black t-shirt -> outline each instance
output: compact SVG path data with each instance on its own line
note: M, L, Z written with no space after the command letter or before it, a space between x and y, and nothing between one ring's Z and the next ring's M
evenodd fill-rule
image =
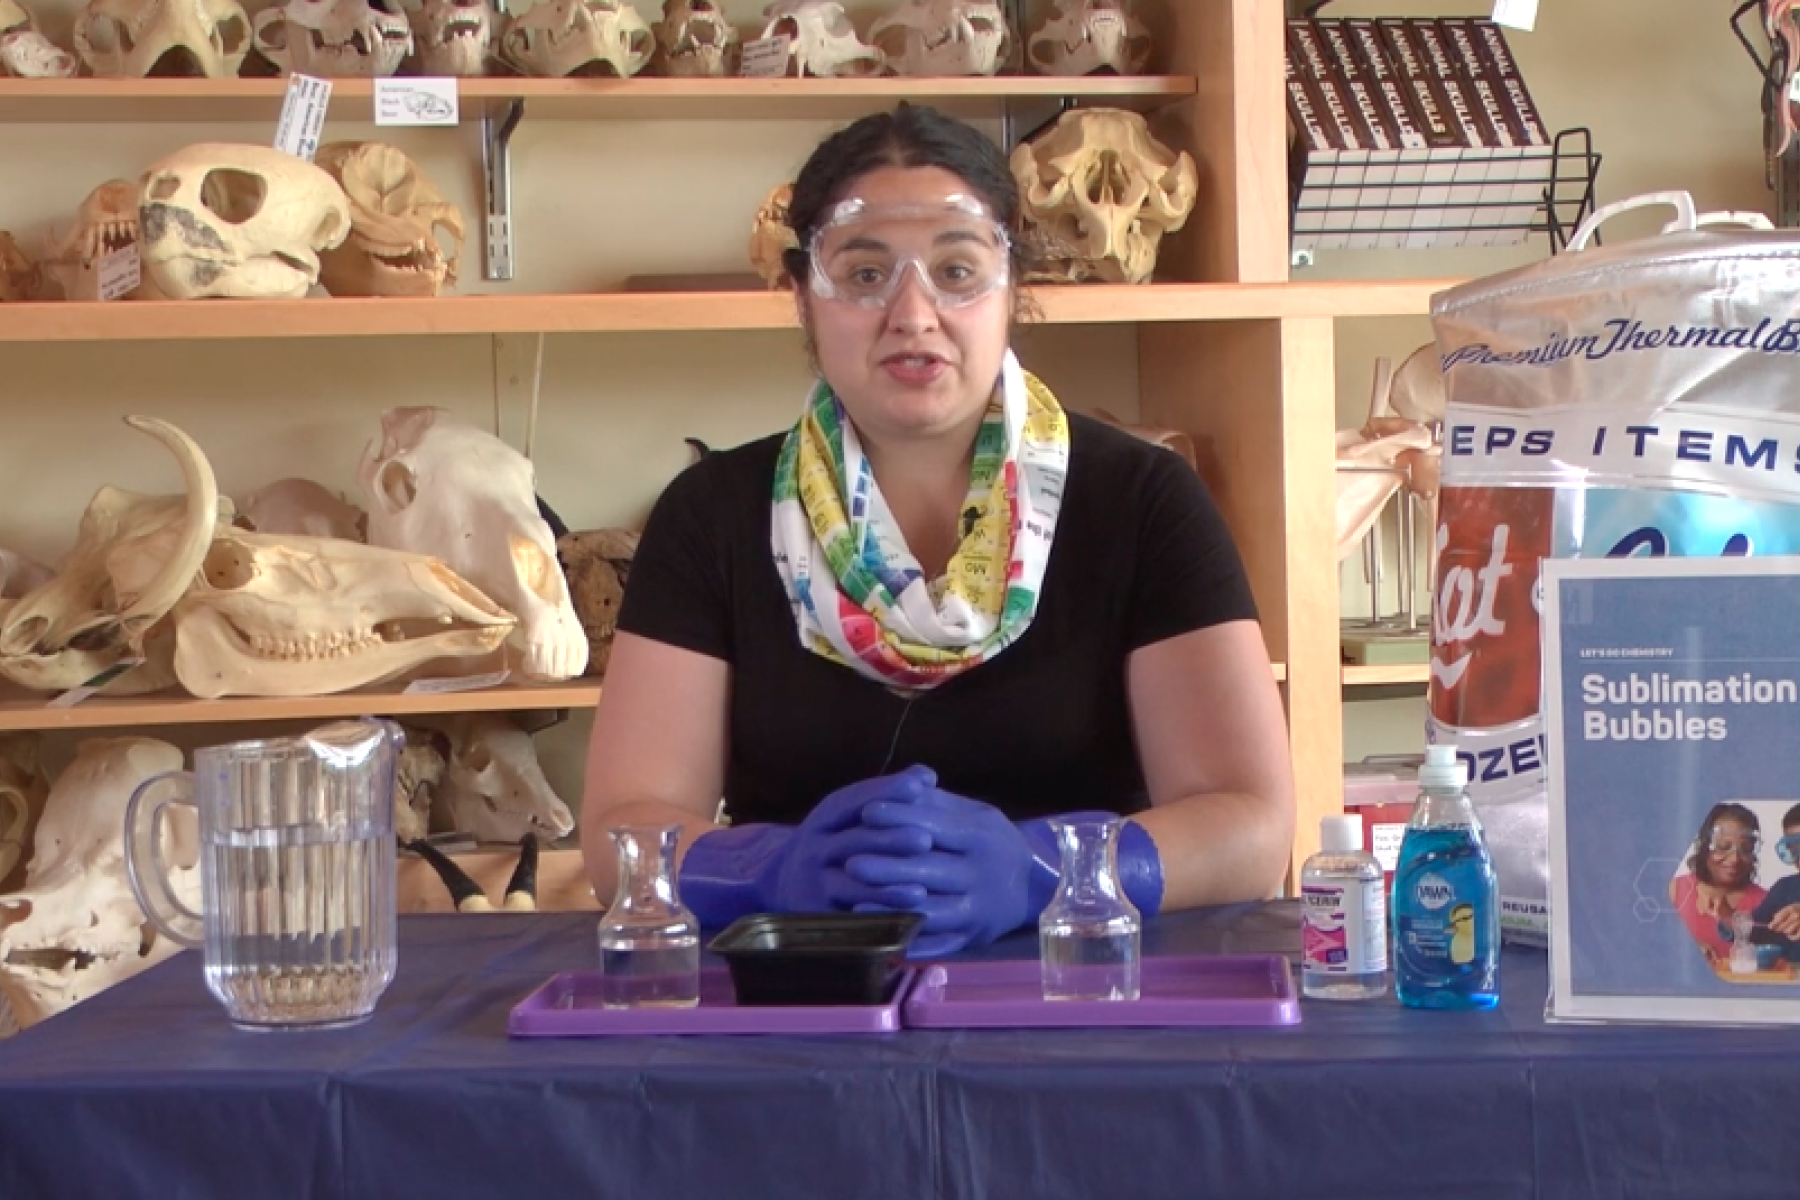
M711 455L674 479L653 508L629 575L617 627L627 632L724 660L732 666L725 798L733 821L797 823L827 794L850 782L920 763L933 767L945 789L994 804L1015 820L1091 808L1130 814L1148 807L1128 710L1124 660L1133 650L1201 627L1257 615L1236 548L1204 485L1177 455L1097 421L1071 413L1071 452L1063 499L1037 613L1026 632L994 658L911 700L803 647L771 551L771 496L781 434Z

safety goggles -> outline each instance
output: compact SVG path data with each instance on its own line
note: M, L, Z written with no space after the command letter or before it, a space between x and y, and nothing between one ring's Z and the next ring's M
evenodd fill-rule
M1733 855L1746 860L1755 860L1759 847L1759 838L1753 836L1747 837L1727 835L1715 831L1710 835L1706 845L1709 855L1721 858Z
M1782 837L1775 846L1777 856L1783 863L1791 866L1796 864L1797 856L1800 856L1800 834L1790 834Z
M976 303L1006 286L1010 278L1010 240L1004 228L973 197L953 196L938 205L875 208L856 198L836 205L809 240L809 287L818 298L881 309L891 303L910 271L939 310L960 308Z

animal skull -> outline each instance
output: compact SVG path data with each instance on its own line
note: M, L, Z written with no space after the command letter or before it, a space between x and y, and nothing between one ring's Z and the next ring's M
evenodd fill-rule
M77 74L78 66L75 56L58 47L42 34L27 29L0 34L0 76L7 75L24 78L71 78Z
M130 737L86 739L50 790L36 834L35 850L23 890L0 897L0 993L24 1028L53 1015L169 957L180 947L156 933L130 891L123 856L123 815L132 792L150 777L182 768L182 754L176 747L154 739ZM199 844L190 810L169 808L167 871L176 897L193 909L200 906Z
M841 77L865 77L879 75L885 67L885 58L881 50L860 40L844 6L836 0L779 0L764 10L765 23L761 37L785 36L789 38L788 51L789 74L796 76Z
M1055 8L1047 22L1028 39L1028 59L1039 75L1080 76L1107 69L1122 75L1143 73L1152 48L1149 32L1130 6L1130 0L1055 0Z
M0 734L0 895L22 885L31 855L35 830L40 821L48 792L48 783L40 769L37 734Z
M459 209L445 198L404 153L386 143L331 142L319 148L314 160L340 184L349 200L352 232L344 244L321 254L321 280L333 296L436 296L446 284L454 284L463 240L463 222Z
M556 542L576 613L588 640L589 654L585 674L596 677L604 675L616 629L617 613L639 541L639 533L619 528L567 533Z
M75 546L58 562L56 575L18 600L0 622L0 673L29 688L60 691L81 684L128 655L149 654L153 659L124 676L112 688L113 694L153 690L173 681L166 664L145 642L187 589L205 557L221 506L210 464L184 432L162 421L128 416L127 423L162 442L180 462L186 486L186 496L146 497L106 485L97 492L83 517Z
M515 627L515 620L433 557L336 539L269 535L222 527L217 531L192 588L176 607L174 671L183 686L197 697L212 698L227 695L298 696L330 694L393 678L436 658L484 656L496 651Z
M368 536L372 544L440 556L452 569L520 620L512 644L524 675L537 680L565 680L580 675L588 659L588 643L571 602L548 525L538 513L532 462L497 438L440 408L404 407L384 411L381 437L365 446L358 469L369 513Z
M450 717L421 719L421 723L448 735L450 751L434 809L434 824L442 830L462 832L478 842L517 844L527 831L547 840L565 836L574 828L574 817L544 776L530 735L501 713L474 713Z
M422 7L407 12L412 25L415 49L423 75L474 77L485 75L495 28L499 20L490 0L424 0Z
M1048 132L1015 148L1009 164L1021 190L1027 238L1036 242L1041 267L1028 277L1031 281L1102 281L1140 283L1150 280L1163 234L1182 227L1198 196L1198 176L1194 161L1186 152L1175 153L1152 138L1142 115L1118 109L1094 108L1067 111Z
M250 20L236 0L91 0L73 27L76 52L94 75L106 77L197 76L224 78L236 77L250 47Z
M739 34L713 0L668 0L662 18L654 27L657 46L657 61L662 74L672 77L728 77L737 75L741 48Z
M542 0L508 24L502 40L502 56L524 74L549 77L610 75L627 78L645 68L654 51L654 34L635 9L622 0Z
M69 230L60 238L49 238L41 268L60 285L64 298L71 301L96 301L100 299L100 264L107 255L139 242L139 185L122 180L112 180L100 185L84 199Z
M870 42L883 51L888 66L900 75L929 77L994 75L1012 52L1013 35L997 0L907 0L899 9L875 22L870 31Z
M793 193L793 185L785 182L772 190L758 209L754 221L749 243L749 256L752 263L769 288L776 289L791 285L784 257L786 251L798 247L798 238L787 221Z
M36 31L35 17L16 0L0 0L0 35L26 31Z
M365 540L366 514L341 496L310 480L299 478L286 478L249 493L237 507L240 515L239 523L251 531L269 534L336 538L359 542Z
M269 147L233 144L201 144L188 147L155 163L143 178L140 244L146 296L185 299L216 296L250 298L302 298L319 277L318 252L341 245L351 230L348 200L335 180L314 164Z
M403 846L428 836L433 805L444 775L449 747L448 737L437 731L408 726L405 730L406 744L399 756L394 801L394 829L397 840Z
M9 232L0 231L0 302L25 302L35 298L39 290L41 275L38 267L28 258Z
M414 47L410 22L397 0L288 0L284 5L259 11L253 21L255 47L260 53L288 73L334 78L393 77Z

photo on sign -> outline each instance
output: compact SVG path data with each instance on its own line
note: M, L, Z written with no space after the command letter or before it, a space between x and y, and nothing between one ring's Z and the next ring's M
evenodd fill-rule
M1721 800L1704 811L1692 842L1681 848L1681 857L1668 885L1668 899L1689 939L1716 975L1728 983L1747 984L1794 981L1800 961L1800 813L1800 799Z

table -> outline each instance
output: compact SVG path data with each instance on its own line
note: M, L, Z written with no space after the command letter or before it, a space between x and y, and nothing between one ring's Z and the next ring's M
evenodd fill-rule
M1269 1030L903 1032L884 1036L508 1040L506 1011L552 972L592 965L593 914L402 917L400 973L370 1023L350 1030L296 1034L235 1032L203 987L196 954L184 954L0 1046L0 1196L7 1200L269 1200L803 1196L917 1200L930 1197L1349 1198L1680 1197L1684 1200L1800 1196L1800 1037L1772 1030L1545 1026L1543 954L1509 950L1503 965L1503 1006L1487 1013L1410 1012L1390 1000L1354 1006L1307 1002L1301 1026ZM1164 917L1146 933L1147 952L1256 951L1296 944L1294 908L1283 903ZM990 957L1033 953L1027 937L990 949Z

